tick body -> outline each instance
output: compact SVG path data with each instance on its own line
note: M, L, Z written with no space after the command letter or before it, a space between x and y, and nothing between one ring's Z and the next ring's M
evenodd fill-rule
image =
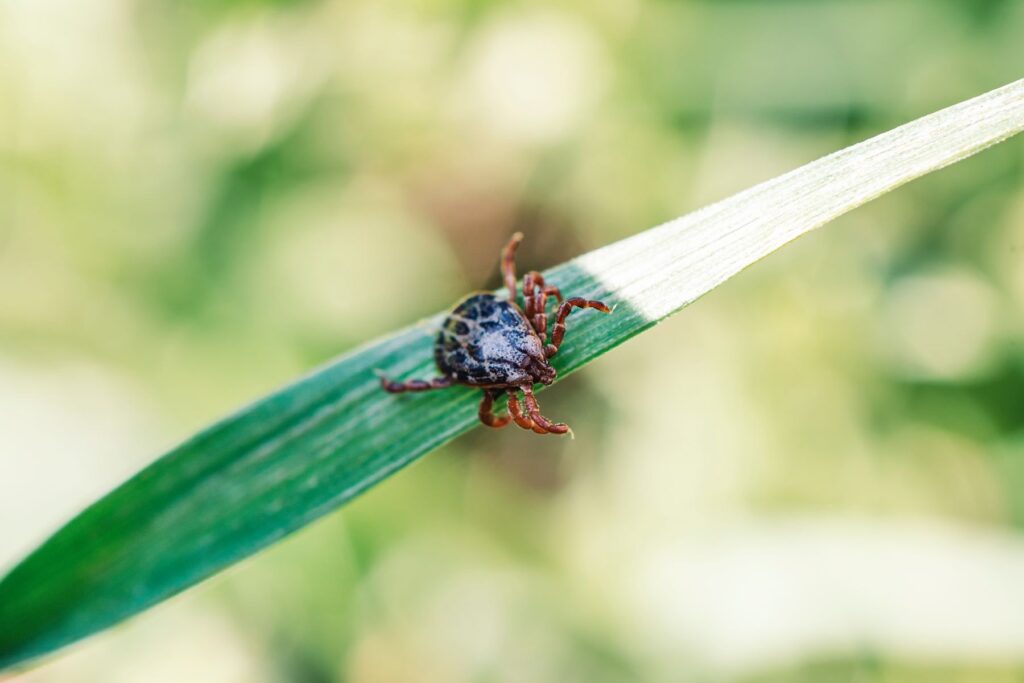
M501 267L508 294L508 299L500 299L489 293L475 293L463 299L447 316L436 339L434 357L442 376L429 380L392 381L381 378L382 389L392 393L445 388L454 384L462 384L479 388L483 391L479 412L480 421L491 427L502 427L512 421L522 428L543 434L563 434L569 431L567 424L551 422L541 414L532 388L535 383L550 385L558 374L548 361L556 354L565 334L565 320L574 308L591 308L610 314L610 309L601 302L574 297L563 300L558 287L547 285L539 272L532 271L523 276L523 306L518 305L514 255L523 234L517 232L502 251ZM508 416L496 416L492 411L493 401L503 393L508 393ZM551 316L554 320L549 337L546 304L550 296L560 303ZM519 394L523 395L523 407L519 401Z

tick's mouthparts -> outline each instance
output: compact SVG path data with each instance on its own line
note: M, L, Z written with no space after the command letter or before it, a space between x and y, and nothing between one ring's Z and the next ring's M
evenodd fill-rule
M540 362L534 361L531 365L530 371L535 381L548 385L552 384L557 374L556 370L548 364Z

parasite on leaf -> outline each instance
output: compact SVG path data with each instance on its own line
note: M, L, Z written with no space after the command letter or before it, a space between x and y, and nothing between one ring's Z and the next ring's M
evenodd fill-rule
M592 308L608 314L610 310L603 302L574 297L563 300L558 287L547 285L540 272L530 271L524 276L522 286L523 307L518 302L514 256L523 235L516 232L502 251L501 268L508 294L507 299L502 300L489 293L474 293L459 302L445 319L435 342L434 357L442 376L429 380L416 379L398 382L381 377L381 388L391 393L415 392L443 388L458 384L481 388L483 395L478 412L481 423L498 429L513 421L522 428L541 434L564 434L570 431L568 425L551 421L541 414L533 389L535 383L551 385L557 373L548 360L557 353L564 337L566 317L576 308ZM508 416L497 416L492 411L494 400L504 393L508 394ZM548 297L553 297L560 303L552 315L554 321L548 338L548 317L545 310ZM520 392L523 396L523 406L519 400Z

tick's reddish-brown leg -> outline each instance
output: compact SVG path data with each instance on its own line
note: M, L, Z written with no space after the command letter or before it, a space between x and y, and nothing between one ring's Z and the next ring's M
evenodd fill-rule
M508 291L508 300L512 303L516 303L517 294L516 287L515 260L515 253L524 236L521 232L516 232L511 238L502 251L501 260L501 269L505 285Z
M538 303L544 303L537 300L543 297L543 277L536 271L530 271L524 276L522 287L524 303L524 314L543 341L544 335L538 327L537 315L538 307ZM543 312L543 306L541 306L539 311ZM538 284L540 288L538 292Z
M492 411L493 404L495 396L491 390L483 390L483 397L479 406L478 414L480 421L488 427L499 428L506 426L510 420L509 416L500 417L496 416Z
M547 296L554 296L558 302L562 302L562 295L558 288L554 286L545 286L542 291L544 297L540 299L539 306L535 315L535 322L534 326L541 339L544 340L547 332L547 315L545 309Z
M392 381L381 375L380 379L382 388L386 391L390 393L419 392L434 389L439 389L448 387L452 385L452 380L447 377L440 377L429 380L414 379L403 382L398 382Z
M529 416L535 425L541 428L544 432L556 434L564 434L570 431L567 424L563 423L553 423L541 414L531 386L525 385L522 388L525 399L525 405Z
M523 283L524 311L526 316L541 339L545 340L547 325L547 319L545 311L547 296L554 296L561 303L562 295L558 288L554 286L547 286L541 273L532 270L524 276Z
M551 343L546 346L545 351L548 358L552 357L557 351L563 340L566 328L564 322L569 313L575 308L592 308L600 311L604 313L611 313L610 309L603 303L599 301L585 299L577 297L573 297L564 301L558 309L556 318L551 337Z
M540 433L546 433L546 431L540 428L528 417L522 414L518 399L514 389L508 389L508 407L509 413L517 425L523 429Z

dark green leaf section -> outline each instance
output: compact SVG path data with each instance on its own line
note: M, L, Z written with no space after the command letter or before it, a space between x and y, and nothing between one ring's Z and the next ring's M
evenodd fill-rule
M432 361L433 335L440 318L436 318L360 348L214 425L174 449L68 523L0 582L0 668L6 668L46 653L109 626L175 594L334 509L417 458L474 426L479 392L461 387L422 394L394 396L381 392L374 370L379 369L396 378L431 377L437 373ZM550 272L549 279L568 294L604 298L617 308L611 317L590 311L573 313L566 340L554 363L562 377L652 324L619 301L586 273L569 263Z

